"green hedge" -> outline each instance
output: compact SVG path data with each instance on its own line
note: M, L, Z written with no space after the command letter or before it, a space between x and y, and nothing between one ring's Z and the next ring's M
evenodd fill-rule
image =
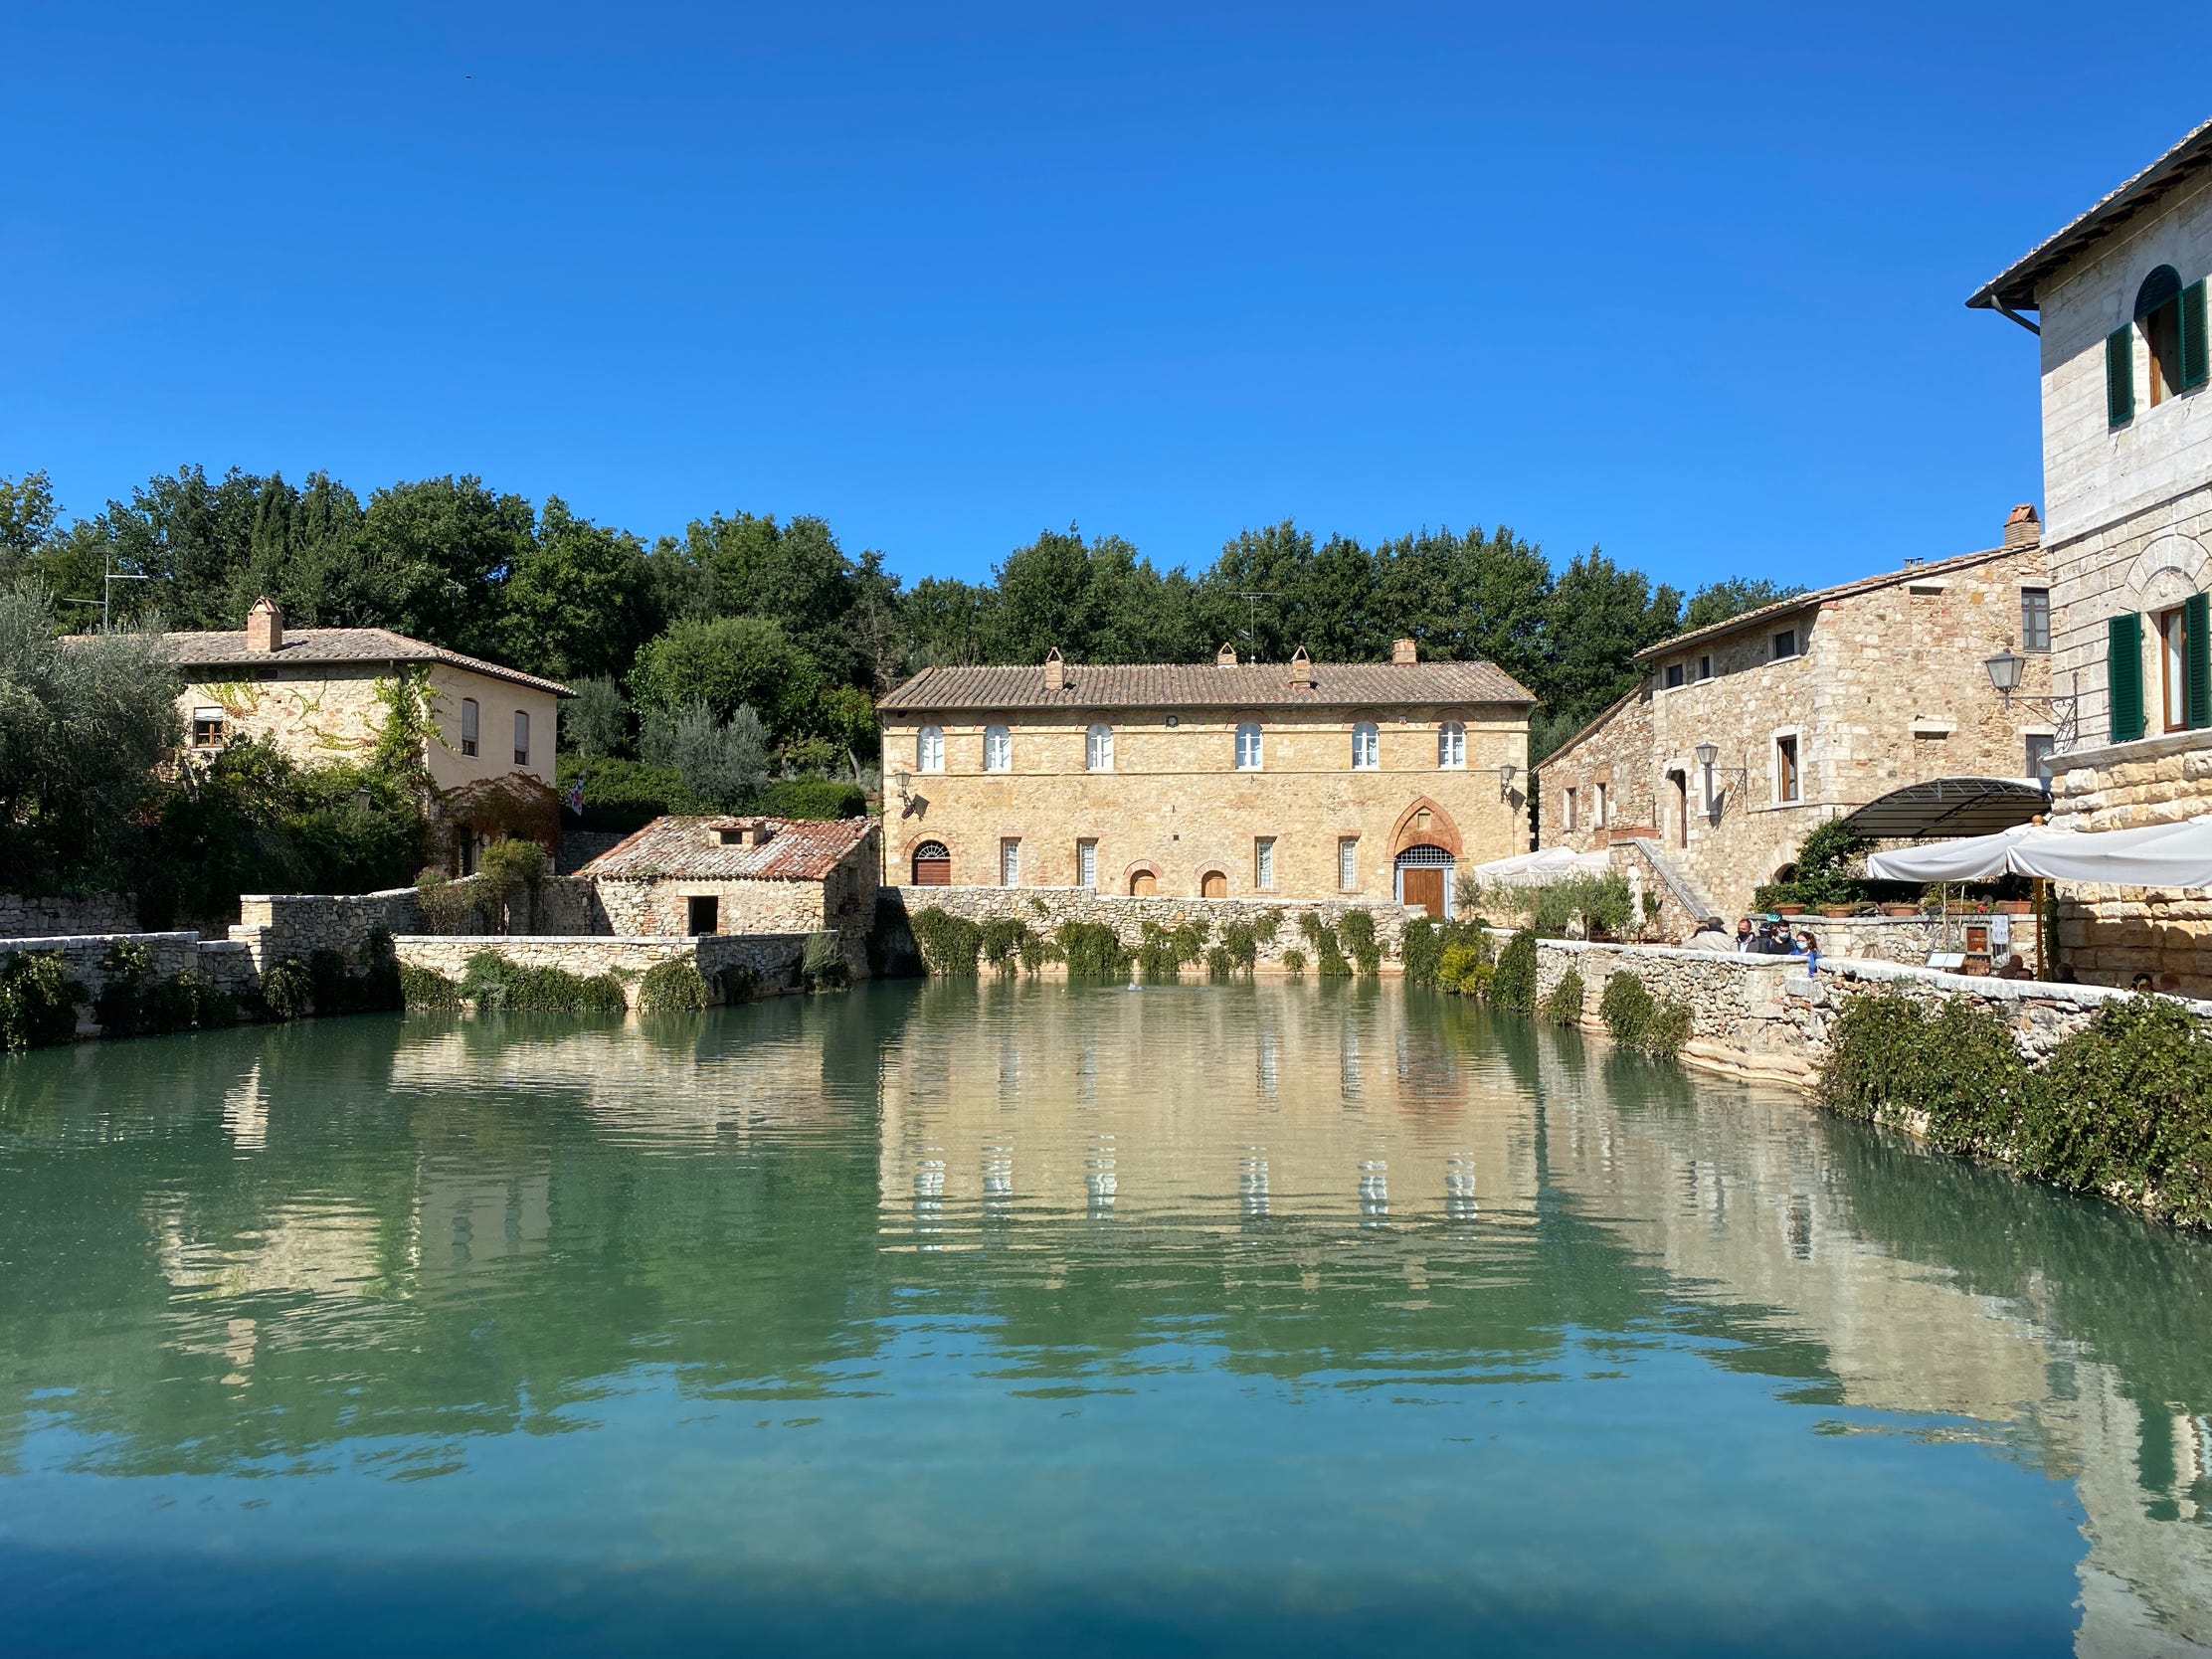
M1535 1013L1537 969L1537 936L1533 929L1524 927L1513 934L1507 945L1499 952L1489 986L1489 998L1501 1009L1522 1014Z
M1113 928L1101 923L1066 922L1056 931L1055 941L1066 962L1069 979L1117 984L1127 984L1130 968L1130 955Z
M710 989L691 958L679 956L657 964L644 975L639 987L638 1009L642 1013L696 1012L706 1008Z
M1578 1025L1583 1015L1586 998L1585 984L1577 970L1569 968L1563 975L1551 994L1545 998L1540 1011L1542 1017L1551 1023L1568 1026Z
M829 821L865 817L867 809L865 793L855 784L829 779L805 778L782 780L768 786L760 796L759 812L784 819Z
M628 1004L621 982L610 975L583 977L552 968L524 968L511 963L487 949L469 958L458 995L474 1004L479 1013L626 1013Z
M72 1041L77 1025L76 1007L86 999L83 986L68 976L61 956L53 952L15 952L0 961L0 1047L15 1053L31 1047L57 1045Z
M932 905L909 915L909 929L922 956L925 972L935 976L970 977L975 976L984 933L976 923Z
M461 1006L461 989L458 983L434 971L402 963L399 972L405 1009L411 1011L458 1013Z

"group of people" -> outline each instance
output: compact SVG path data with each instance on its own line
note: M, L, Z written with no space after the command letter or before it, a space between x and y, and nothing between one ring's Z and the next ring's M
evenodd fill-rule
M1740 918L1732 941L1716 917L1704 920L1688 942L1690 947L1748 955L1797 956L1807 959L1807 973L1816 972L1820 953L1816 939L1809 930L1791 931L1777 916L1767 915L1755 925L1750 916Z

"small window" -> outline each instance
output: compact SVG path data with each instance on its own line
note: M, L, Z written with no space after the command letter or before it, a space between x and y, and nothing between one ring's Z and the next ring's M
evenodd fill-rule
M1592 828L1604 829L1608 822L1608 802L1609 788L1606 784L1600 783L1592 786Z
M916 740L916 770L923 773L942 773L944 769L944 738L942 728L935 725L926 725L918 729Z
M1375 722L1357 722L1353 728L1352 751L1352 765L1355 770L1379 770L1379 729Z
M1666 689L1680 688L1685 682L1685 665L1680 662L1666 665L1664 682Z
M1563 828L1570 832L1576 829L1576 789L1568 788L1563 791Z
M1113 730L1109 724L1091 724L1086 734L1085 759L1086 770L1094 772L1113 771L1114 757Z
M2025 738L2026 768L2024 776L2039 779L2047 785L2052 781L2055 738L2052 734L2030 734Z
M1257 837L1254 843L1254 883L1256 888L1263 891L1272 890L1274 886L1274 867L1275 839L1271 837Z
M514 762L517 766L528 766L530 756L530 720L527 711L517 710L514 717L514 742L513 746Z
M718 897L713 895L691 895L686 898L686 932L692 936L711 935L718 932Z
M1447 721L1438 727L1438 768L1456 770L1465 768L1465 728L1461 722Z
M1020 843L1016 837L1007 837L1000 840L1000 881L1003 886L1013 887L1019 885L1020 865L1019 853Z
M2046 652L2051 649L2050 626L2051 622L2050 593L2047 588L2022 588L2021 593L2021 648L2027 651Z
M1236 727L1234 745L1234 768L1241 771L1255 771L1262 768L1262 731L1258 723L1241 723Z
M219 706L203 706L194 708L191 723L191 743L193 747L208 748L220 746L224 741L226 718L224 709Z
M1358 836L1345 836L1338 840L1338 876L1340 891L1355 891L1358 887Z
M950 884L951 864L949 849L943 841L925 840L916 847L912 856L912 884L919 886L941 886Z
M1698 660L1698 669L1697 678L1701 681L1712 678L1714 673L1712 655L1702 653Z
M1781 630L1772 636L1772 660L1780 660L1794 657L1799 654L1799 646L1797 630Z
M1076 842L1078 885L1089 890L1097 887L1097 854L1098 844L1096 838L1083 838Z
M1012 770L1012 743L1010 727L1002 725L991 725L986 728L984 739L984 769L988 772L1007 772Z
M479 707L474 698L463 698L461 704L461 748L463 756L472 757L478 755L479 741Z
M1800 778L1798 740L1793 734L1775 739L1777 802L1794 803L1800 801L1801 785Z

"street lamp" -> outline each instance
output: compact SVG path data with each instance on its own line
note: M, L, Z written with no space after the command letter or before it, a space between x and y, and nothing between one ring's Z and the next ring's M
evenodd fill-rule
M1984 665L1993 687L1999 694L2007 709L2022 680L2026 659L2008 646L1985 660Z
M1722 806L1714 785L1715 773L1720 751L1714 742L1708 741L1696 746L1693 752L1696 761L1704 773L1706 810L1717 819ZM1748 768L1725 769L1732 775L1748 780Z
M1517 770L1515 763L1504 763L1498 768L1502 801L1509 801L1512 795L1513 783Z

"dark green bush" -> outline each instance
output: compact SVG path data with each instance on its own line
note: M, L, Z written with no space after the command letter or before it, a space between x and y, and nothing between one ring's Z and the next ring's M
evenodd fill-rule
M1598 1011L1616 1044L1658 1056L1677 1054L1692 1034L1692 1014L1686 1006L1673 1000L1654 1000L1640 978L1628 970L1617 970L1607 981Z
M1500 1009L1521 1014L1533 1014L1535 1005L1537 952L1537 936L1531 928L1523 928L1512 935L1507 945L1498 953L1490 985L1490 998Z
M759 798L759 812L769 816L794 820L832 821L866 816L866 794L854 783L819 778L803 778L778 781L766 787Z
M1586 995L1584 982L1576 969L1568 968L1542 1004L1541 1015L1551 1023L1569 1026L1578 1025L1583 1015Z
M557 758L557 785L565 798L579 771L586 778L581 816L563 811L563 823L592 830L631 831L665 814L705 812L710 808L691 794L673 765L656 765L603 754L585 759L565 753Z
M1026 923L1017 918L994 917L982 924L980 946L982 959L995 967L1009 970L1021 960L1023 943L1031 936Z
M228 1026L237 1022L237 1001L188 969L169 979L154 979L152 950L140 940L123 939L112 942L99 961L105 982L92 1007L104 1035L164 1034L182 1030Z
M1292 977L1302 976L1308 962L1303 951L1293 947L1285 950L1280 959L1285 972Z
M1225 953L1232 969L1249 974L1255 967L1259 941L1258 933L1253 923L1232 920L1222 924L1220 944L1213 948Z
M53 952L13 952L0 962L0 1046L11 1052L70 1042L77 1028L76 1007L86 1000L84 988L68 976L61 956Z
M2005 1154L2014 1146L2033 1097L2042 1092L2004 1024L1993 1015L1956 1001L1927 1008L1895 992L1855 998L1839 1013L1820 1090L1825 1104L1845 1115L1884 1123L1909 1122L1945 1150Z
M1316 973L1320 977L1347 977L1353 972L1351 961L1344 954L1337 929L1328 924L1317 911L1308 911L1301 914L1298 925L1301 933L1313 947Z
M744 964L730 964L719 970L715 978L717 987L725 1004L736 1005L751 1001L760 991L760 978L754 969Z
M1366 909L1354 909L1346 912L1339 922L1337 931L1345 950L1362 975L1373 976L1379 973L1382 955L1382 947L1377 938L1374 916Z
M1130 954L1113 928L1104 924L1069 921L1056 930L1055 940L1066 962L1069 979L1119 984L1127 983L1130 970Z
M1206 950L1204 960L1209 981L1222 982L1230 979L1236 967L1235 959L1226 946L1216 944Z
M398 971L405 1008L411 1011L458 1012L461 1004L460 988L456 982L429 969L403 964Z
M555 968L521 968L486 949L469 958L458 994L474 1005L479 1013L623 1013L628 1010L623 985L610 974L584 978Z
M295 958L283 958L272 964L261 976L261 993L265 1012L272 1020L289 1021L308 1016L313 1012L312 979L306 964Z
M1251 924L1253 935L1260 945L1272 944L1278 936L1285 913L1279 908L1270 907L1256 915Z
M982 928L967 918L955 916L935 905L911 914L908 924L929 975L975 977L982 943Z
M811 992L843 988L849 982L849 970L835 937L828 931L816 931L807 938L803 950L801 974L802 982Z
M1167 930L1151 920L1144 922L1136 958L1139 972L1148 981L1164 982L1178 978L1183 967L1200 962L1204 958L1210 926L1204 920L1191 920Z
M2201 1225L2212 1224L2212 1037L2203 1022L2167 1000L2143 997L2106 1004L2090 1026L2063 1041L2036 1082L2021 1151L2022 1166L2047 1179L2078 1188L2121 1191L2160 1214Z
M667 959L647 970L640 982L637 1007L641 1013L695 1012L706 1008L709 998L709 989L694 960L688 956Z

